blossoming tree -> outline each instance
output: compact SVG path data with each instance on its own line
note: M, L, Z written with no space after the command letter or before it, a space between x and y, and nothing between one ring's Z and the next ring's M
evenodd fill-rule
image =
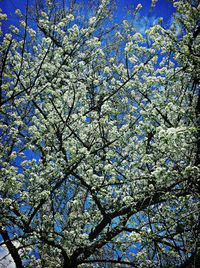
M64 9L59 14L48 0L43 11L39 11L34 25L17 10L20 26L12 25L7 33L1 33L3 40L0 47L2 60L0 74L0 127L1 131L0 164L1 168L0 175L0 228L1 246L7 249L17 268L28 267L70 267L196 267L200 261L200 214L199 199L200 191L199 168L199 155L200 147L198 118L200 105L199 85L200 45L200 28L199 24L200 6L197 1L187 0L174 1L175 12L172 24L166 29L160 20L143 34L135 31L129 20L124 20L122 24L113 26L112 22L107 22L111 6L108 0L103 0L90 18L81 23L74 10ZM1 20L6 19L6 15L1 13ZM135 12L141 8L139 4Z

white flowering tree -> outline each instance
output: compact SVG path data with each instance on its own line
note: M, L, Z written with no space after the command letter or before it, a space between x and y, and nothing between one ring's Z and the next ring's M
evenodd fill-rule
M11 25L7 33L2 33L0 83L0 127L1 131L0 162L1 169L0 174L0 246L8 252L17 268L27 267L48 268L61 267L65 268L88 267L197 267L200 261L200 216L199 197L200 193L199 164L200 143L198 114L200 109L199 79L200 55L200 28L199 24L200 6L197 1L187 0L174 1L175 12L172 24L167 28L162 25L162 20L147 30L145 34L137 33L128 20L115 27L107 20L111 5L107 0L103 0L88 20L81 23L74 10L63 10L58 14L49 0L42 11L38 12L35 24L17 10L20 26ZM6 15L1 13L1 20L6 19ZM135 13L141 8L140 4L136 9ZM3 266L4 256L0 261Z

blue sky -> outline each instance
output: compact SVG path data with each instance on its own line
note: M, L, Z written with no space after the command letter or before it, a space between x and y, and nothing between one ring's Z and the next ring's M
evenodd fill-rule
M141 16L154 17L163 17L164 21L164 23L169 23L170 21L171 14L173 13L174 9L171 4L169 0L158 0L158 1L155 8L151 12L149 11L151 6L151 0L117 0L118 5L119 9L119 16L123 16L123 9L126 8L130 9L131 7L135 7L138 5L137 4L141 3L143 7L140 12ZM19 8L24 13L27 1L31 4L35 1L33 0L0 0L0 6L4 12L8 15L10 21L15 21L14 17L12 15L17 8Z
M169 26L172 21L172 15L175 10L172 5L172 3L168 0L158 0L157 4L156 4L155 8L151 9L151 0L116 0L118 9L115 15L115 22L118 23L126 17L125 11L135 10L136 6L140 3L142 4L142 9L138 12L139 16L134 17L134 24L137 31L144 34L147 28L151 27L153 25L157 22L158 18L163 17L163 26ZM15 14L15 9L20 9L23 14L25 14L26 4L32 5L36 0L0 0L0 7L3 11L3 13L6 13L8 17L8 20L4 22L2 26L3 32L7 32L8 25L18 25L18 18ZM83 2L87 3L87 0L77 0L77 2L83 1ZM35 25L28 24L35 30ZM66 0L67 3L70 0Z

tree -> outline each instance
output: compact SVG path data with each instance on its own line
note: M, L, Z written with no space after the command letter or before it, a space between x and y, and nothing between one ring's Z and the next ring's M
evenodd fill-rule
M19 26L10 26L10 32L2 33L1 54L2 58L0 78L1 162L0 194L1 212L0 226L1 246L6 247L12 257L17 268L28 267L172 267L197 267L200 259L199 160L200 143L199 136L199 111L200 105L199 82L199 45L200 31L199 20L200 6L197 1L187 0L174 1L175 12L173 21L169 27L164 27L161 19L143 34L134 31L130 20L124 20L121 24L115 25L108 18L112 6L107 0L103 0L90 18L81 19L76 9L58 9L49 0L43 7L41 12L37 9L35 23L31 23L27 15L25 17L17 10L20 22ZM1 14L0 19L5 20L7 15ZM138 4L135 13L140 8Z

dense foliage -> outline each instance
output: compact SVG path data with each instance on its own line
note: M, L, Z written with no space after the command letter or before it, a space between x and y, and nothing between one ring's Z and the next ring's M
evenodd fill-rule
M170 27L163 26L161 19L144 33L137 32L129 18L116 26L109 17L112 7L108 0L103 0L91 16L83 18L76 9L59 9L48 0L41 10L36 6L32 21L18 10L19 26L11 25L9 31L1 33L2 41L0 48L2 60L0 74L0 126L1 132L0 159L0 223L1 247L6 248L10 254L17 268L28 267L45 268L66 267L197 267L200 262L200 213L199 198L200 194L199 161L200 144L199 135L199 121L200 95L199 91L200 49L200 28L199 24L200 6L197 1L187 0L173 1L176 11ZM138 5L132 16L136 15L142 6ZM5 21L6 15L1 13L0 19ZM5 258L1 258L2 266Z

